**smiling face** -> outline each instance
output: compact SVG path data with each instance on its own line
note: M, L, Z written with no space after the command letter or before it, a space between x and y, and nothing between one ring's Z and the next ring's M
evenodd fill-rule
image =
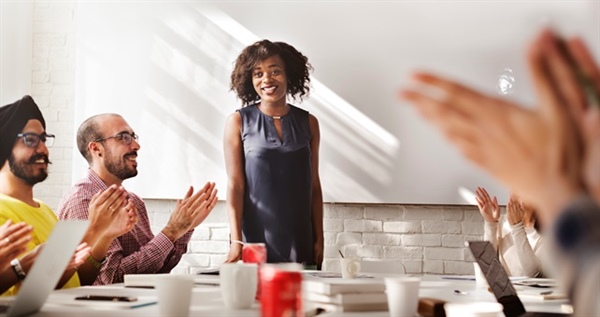
M49 152L44 142L40 142L36 147L30 147L25 144L22 137L17 138L13 147L13 151L8 159L10 170L15 176L27 184L31 186L43 181L48 177ZM43 135L45 131L40 121L33 119L27 122L21 133L34 133L38 135Z
M287 85L287 78L283 61L279 55L274 55L263 60L256 64L252 73L252 81L254 89L261 99L261 103L275 105L286 105Z
M133 131L122 117L118 116L108 116L101 119L98 125L102 127L102 135L105 139L96 143L101 144L101 150L102 164L106 171L122 181L137 175L137 151L141 148L136 139L132 139L130 144L126 144L125 140L120 136L124 134L133 134Z

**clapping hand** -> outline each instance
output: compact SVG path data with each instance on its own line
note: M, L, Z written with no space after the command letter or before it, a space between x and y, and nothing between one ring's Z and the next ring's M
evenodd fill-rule
M515 225L523 221L524 211L523 206L519 198L515 194L511 193L509 200L507 204L507 219L510 225Z
M137 209L133 203L132 200L128 199L127 203L119 208L114 214L113 222L110 227L106 230L104 234L108 237L113 239L118 237L128 232L133 229L138 220L138 214Z
M487 191L481 187L476 188L476 196L475 196L479 210L481 214L486 222L498 222L500 215L500 211L496 196L494 196L493 201L490 197Z
M106 230L112 226L115 218L119 218L119 214L122 212L122 208L125 204L127 194L125 190L122 186L112 185L106 189L95 194L92 198L89 205L89 210L90 230L94 232L96 237L99 237L104 234Z
M0 272L9 266L10 261L27 250L27 245L32 238L30 233L33 231L33 227L23 222L15 224L9 219L0 227Z
M90 256L91 250L91 248L87 243L83 242L78 246L69 263L67 266L67 270L72 269L77 269L80 265L84 263L88 256Z
M162 232L173 241L179 239L183 234L199 225L203 221L204 221L215 206L218 200L217 195L217 190L215 187L215 183L208 182L201 190L194 194L193 191L193 187L190 187L183 200L178 201L176 207L171 216L167 225Z

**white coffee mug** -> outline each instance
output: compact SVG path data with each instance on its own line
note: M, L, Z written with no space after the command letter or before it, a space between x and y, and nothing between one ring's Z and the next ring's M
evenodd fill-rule
M220 266L220 284L222 297L226 307L230 309L246 309L251 307L254 301L256 295L258 276L257 264L253 263L225 263Z
M158 296L158 300L159 316L188 316L191 302L191 294L194 284L193 277L184 275L166 274L158 275L154 278L156 291Z
M352 278L350 279L356 278L360 271L361 267L361 262L354 258L345 257L347 258L344 258L340 259L340 265L342 278Z

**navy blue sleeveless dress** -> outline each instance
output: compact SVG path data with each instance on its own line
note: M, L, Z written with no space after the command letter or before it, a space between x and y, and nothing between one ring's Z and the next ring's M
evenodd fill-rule
M271 117L261 112L255 104L239 110L242 120L241 136L243 145L245 173L245 186L242 228L245 242L264 242L267 247L267 263L293 262L314 265L314 237L312 229L312 213L311 209L312 193L311 158L309 116L307 111L290 105L290 111L280 119L282 127L282 140L280 140Z

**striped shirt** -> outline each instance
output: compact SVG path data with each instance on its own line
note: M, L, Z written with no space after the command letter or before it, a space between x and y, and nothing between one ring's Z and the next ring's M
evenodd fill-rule
M128 191L128 198L134 203L138 213L138 221L132 230L114 240L110 245L106 257L106 261L102 267L93 285L123 283L125 274L137 274L168 273L175 267L187 249L187 245L191 237L193 230L189 231L173 243L161 232L155 236L152 232L145 204L141 198ZM96 173L88 168L88 174L67 191L59 203L58 216L60 220L75 219L86 220L89 216L88 208L93 195L98 192L109 188Z

